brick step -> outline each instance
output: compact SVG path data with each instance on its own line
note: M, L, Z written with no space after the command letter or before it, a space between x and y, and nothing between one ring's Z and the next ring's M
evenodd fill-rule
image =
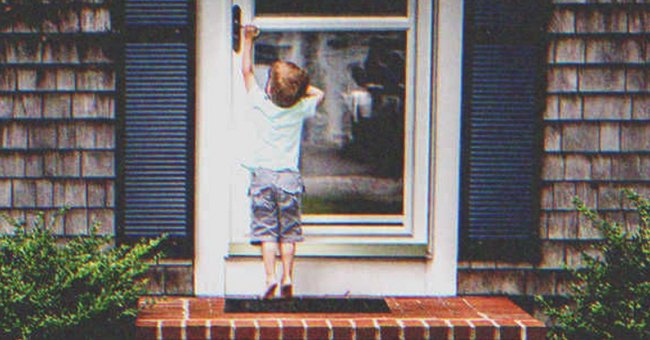
M310 313L295 314L291 313L224 313L224 298L195 298L167 297L155 299L156 303L143 309L136 322L138 339L358 339L528 339L545 339L546 329L543 323L535 319L505 297L387 297L386 302L391 309L390 313L332 313L328 314Z

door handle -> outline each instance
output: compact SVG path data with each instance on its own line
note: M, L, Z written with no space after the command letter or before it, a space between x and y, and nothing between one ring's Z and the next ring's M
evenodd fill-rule
M236 5L232 7L232 48L234 52L239 53L241 46L241 10L240 6Z

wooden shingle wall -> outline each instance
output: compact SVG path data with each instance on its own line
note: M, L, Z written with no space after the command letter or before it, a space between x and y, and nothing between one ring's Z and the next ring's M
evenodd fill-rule
M64 218L55 219L54 232L62 237L88 234L90 226L98 222L100 234L115 235L115 196L118 160L116 138L118 130L117 108L119 96L117 90L120 42L116 19L119 2L109 0L47 1L22 1L0 0L0 106L0 211L31 223L37 211L45 211L47 219L64 206L71 208ZM193 290L191 261L166 260L150 271L149 291L154 294L188 295ZM0 223L0 232L12 232L12 227L2 219ZM23 6L35 3L34 7Z
M540 235L542 240L542 260L539 264L496 262L460 262L458 294L506 294L521 296L560 294L566 290L564 266L580 266L579 252L600 236L574 210L570 199L577 194L589 205L618 220L634 222L634 215L620 201L620 188L630 187L650 197L650 49L650 4L641 0L605 2L556 0L553 18L548 30L548 91L543 130L545 151L543 156ZM72 210L55 224L55 231L61 236L86 234L93 221L99 222L102 234L114 234L115 181L116 177L116 57L113 43L116 39L109 3L104 0L85 0L58 8L34 25L18 20L10 24L0 22L0 211L30 220L35 211L42 210L50 214L64 206L70 206ZM151 292L183 294L191 293L191 265L184 263L160 266L152 272ZM0 0L5 16L12 1ZM10 227L2 220L0 232L8 232Z
M576 213L571 200L578 195L588 206L604 213L612 219L633 224L635 219L628 206L621 203L621 189L629 187L648 197L650 193L650 42L650 3L643 1L598 1L565 1L555 0L552 19L548 28L548 59L546 109L544 113L544 147L540 204L541 214L539 230L542 246L542 260L539 264L495 262L461 262L458 279L458 294L507 294L516 296L557 295L566 291L566 274L562 266L576 267L581 265L580 251L600 237L597 231Z
M49 5L23 6L31 2L2 1L3 20L0 24L0 210L21 219L31 221L35 211L45 211L49 217L61 207L70 206L70 212L55 222L54 232L62 236L88 234L91 223L98 222L101 234L114 234L114 186L116 173L115 152L116 147L115 134L116 109L115 100L116 76L110 7L107 2L96 0L62 4L51 0ZM0 231L12 230L6 222L1 221Z

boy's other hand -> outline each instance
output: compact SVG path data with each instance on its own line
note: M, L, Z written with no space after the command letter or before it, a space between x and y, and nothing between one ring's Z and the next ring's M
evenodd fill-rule
M252 40L258 36L259 36L260 32L260 31L256 26L252 25L246 25L242 28L244 32L244 38L248 40Z

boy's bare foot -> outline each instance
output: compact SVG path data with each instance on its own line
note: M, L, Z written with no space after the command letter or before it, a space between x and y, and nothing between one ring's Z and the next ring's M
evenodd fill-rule
M293 285L291 280L282 280L282 282L280 292L281 298L287 299L292 298L293 294Z
M281 287L281 292L280 290L281 296L281 297L285 299L289 299L292 298L293 294L293 286L290 282L290 284L283 284Z
M265 300L271 299L275 296L275 292L277 287L277 283L273 282L269 284L267 284L267 287L262 297Z

